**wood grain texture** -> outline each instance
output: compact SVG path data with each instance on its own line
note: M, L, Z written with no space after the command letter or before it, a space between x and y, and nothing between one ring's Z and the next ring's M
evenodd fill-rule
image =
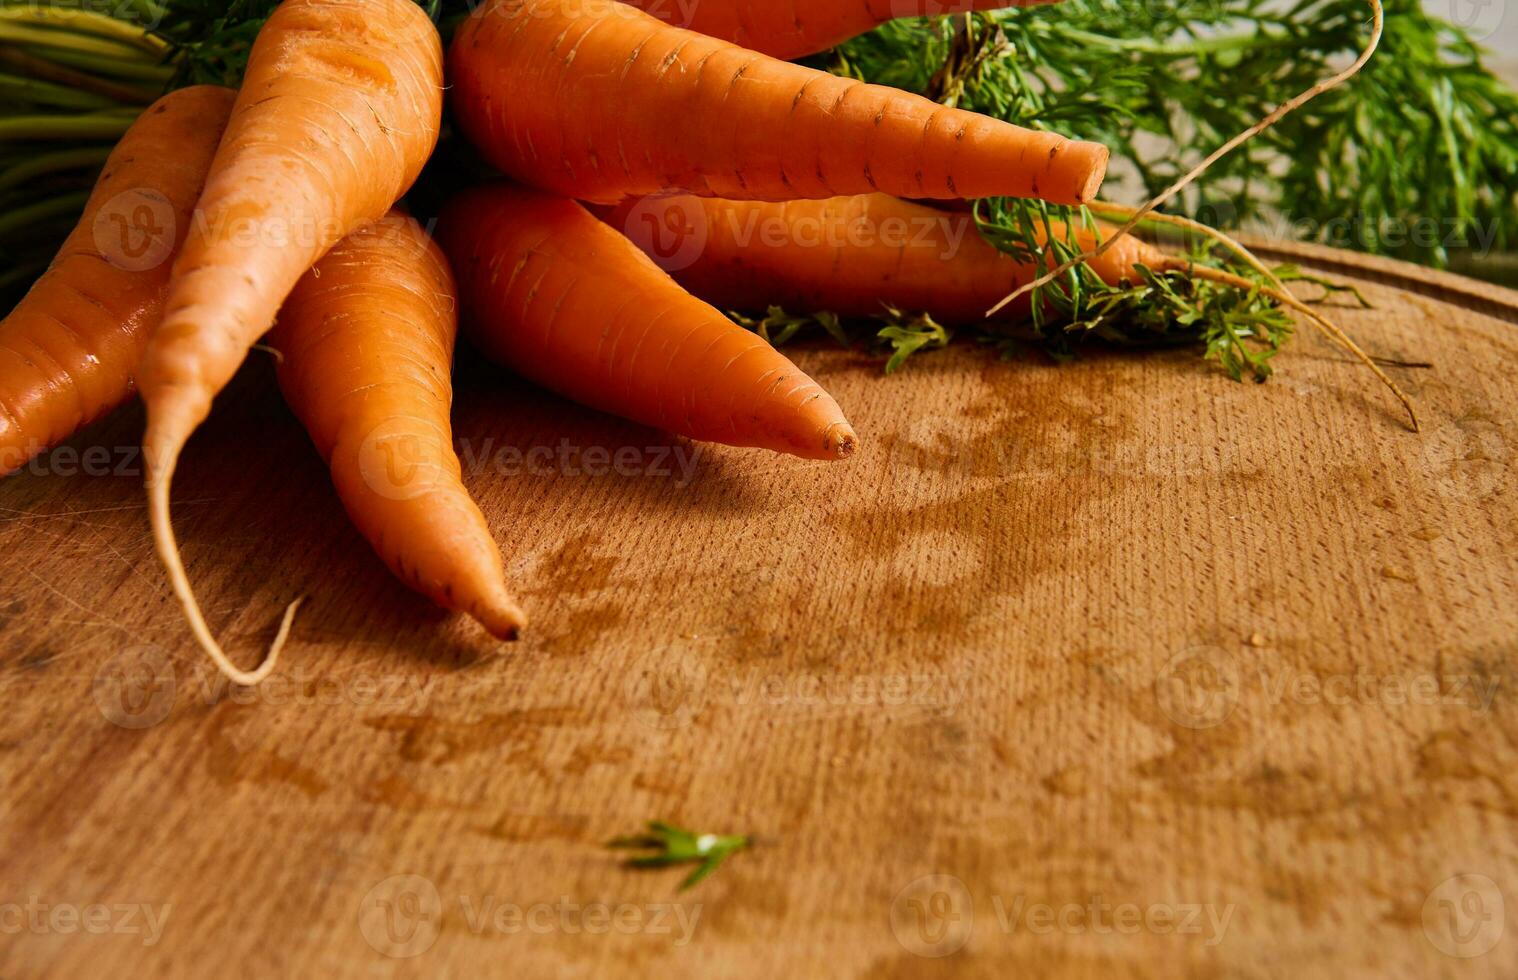
M258 692L226 691L192 649L150 549L133 446L142 418L131 410L72 443L123 475L71 476L68 452L0 485L0 841L0 977L91 974L518 975L1140 977L1501 977L1518 975L1518 426L1518 332L1447 297L1396 289L1396 269L1364 287L1378 309L1336 311L1372 354L1434 366L1393 372L1418 400L1427 426L1414 436L1363 369L1307 333L1281 359L1274 383L1238 385L1190 354L1094 355L1070 366L994 361L973 348L926 356L889 379L864 355L817 350L797 355L848 410L865 443L857 460L833 466L702 447L689 478L649 471L690 446L568 405L484 368L464 365L456 420L468 472L536 624L525 642L503 649L395 584L346 521L316 455L277 400L266 363L247 369L181 463L176 510L185 555L212 624L250 663L290 597L309 594L282 675ZM763 838L694 892L677 893L678 873L625 872L599 843L655 817ZM622 474L589 475L555 460L515 474L510 451L566 446L624 452Z

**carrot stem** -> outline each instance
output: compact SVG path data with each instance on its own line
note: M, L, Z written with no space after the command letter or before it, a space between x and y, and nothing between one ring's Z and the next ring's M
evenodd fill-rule
M1369 0L1372 11L1372 35L1364 49L1349 67L1280 105L1252 126L1230 139L1158 195L1136 210L1126 224L1094 250L1083 252L1006 296L986 313L988 319L1022 295L1052 282L1073 268L1101 255L1145 220L1147 216L1188 186L1220 159L1319 95L1344 83L1357 74L1368 62L1379 46L1384 30L1384 11L1380 0Z
M150 55L163 55L170 49L168 42L149 33L131 22L89 10L34 4L23 6L0 6L0 31L8 25L61 34L95 38L138 49Z
M0 42L45 47L112 58L152 57L152 53L112 39L77 33L33 26L23 21L0 17ZM0 7L0 14L8 9Z
M112 113L95 113L73 116L43 115L29 115L0 118L0 140L62 140L85 139L117 139L127 131L134 117Z
M1307 317L1320 331L1363 363L1387 386L1408 412L1412 429L1415 433L1421 429L1413 403L1397 384L1384 373L1376 362L1341 328L1292 294L1279 277L1244 245L1222 231L1185 217L1152 211L1139 219L1183 228L1217 242L1266 279L1271 286L1262 290L1267 296ZM1260 288L1258 284L1221 270L1196 265L1173 259L1168 268L1201 278L1247 290ZM1107 202L1097 202L1091 210L1099 214L1138 215L1138 209Z
M0 73L0 94L19 102L63 108L87 110L104 108L116 105L116 101L86 90L82 90L41 80Z
M76 215L82 212L90 196L90 191L86 190L39 201L22 207L8 209L0 216L0 236L5 236L18 229L29 228L39 222L61 215Z
M66 171L94 169L102 165L112 150L108 147L101 146L57 151L31 157L0 171L0 193L38 176Z
M122 79L165 84L172 80L177 70L173 64L145 59L141 56L121 57L62 49L47 51L48 59L65 65Z
M102 78L14 47L0 46L0 63L16 69L28 76L57 83L73 89L92 92L121 103L146 105L157 97L157 93L142 90L123 83Z

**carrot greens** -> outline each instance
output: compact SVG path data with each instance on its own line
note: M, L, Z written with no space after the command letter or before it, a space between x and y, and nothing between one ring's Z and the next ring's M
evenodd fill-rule
M752 837L740 835L699 834L663 821L648 821L645 833L614 838L606 845L611 848L644 850L650 853L628 858L625 863L629 867L639 869L653 869L690 864L698 865L681 883L680 890L688 890L712 874L732 855L753 845Z

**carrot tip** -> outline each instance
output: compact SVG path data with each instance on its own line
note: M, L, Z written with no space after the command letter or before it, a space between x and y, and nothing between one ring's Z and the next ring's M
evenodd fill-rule
M1081 141L1073 145L1078 147L1092 158L1090 173L1086 181L1076 192L1076 202L1083 204L1095 199L1103 183L1110 157L1110 151L1106 146L1097 143Z
M527 615L510 599L502 598L469 609L470 614L481 624L490 635L504 642L516 642L520 637L520 633L528 624Z
M824 450L829 457L840 460L847 459L855 453L858 445L858 437L850 425L845 422L839 422L829 427L824 437Z

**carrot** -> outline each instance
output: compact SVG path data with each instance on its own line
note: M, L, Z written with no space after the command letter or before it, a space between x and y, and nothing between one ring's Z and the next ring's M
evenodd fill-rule
M1009 256L982 238L970 213L944 211L877 193L821 200L777 203L731 201L682 195L662 195L633 200L601 212L609 224L620 229L691 292L722 309L761 310L776 304L797 312L827 311L856 317L880 313L886 305L928 313L947 326L983 322L987 307L1038 273L1037 265ZM1161 271L1178 261L1131 235L1091 266L1108 284L1138 280L1137 264ZM1083 249L1096 245L1095 231L1078 229L1075 237ZM1026 298L1010 313L1024 315L1030 304Z
M894 18L940 15L999 9L1050 0L626 0L664 22L724 40L781 59L790 60L821 52L869 31Z
M637 9L607 0L487 0L459 29L448 55L452 105L460 128L492 163L522 181L584 200L614 204L626 196L679 188L706 196L754 200L786 200L878 191L908 197L939 199L1016 196L1073 204L1092 199L1106 170L1107 148L945 107L914 95L788 64L712 38L665 25Z
M506 589L500 555L483 516L461 481L461 464L453 449L449 416L452 399L451 371L456 330L456 293L445 258L423 229L401 211L351 234L306 274L286 301L269 342L281 355L276 371L287 400L330 467L335 486L352 520L398 577L445 608L469 613L500 639L514 639L527 620Z
M500 183L476 189L451 200L440 221L438 237L458 276L465 331L488 356L530 379L585 404L694 439L775 450L813 459L839 459L852 455L858 439L831 396L767 343L684 291L627 240L572 201Z
M878 194L774 204L663 194L596 211L699 297L729 310L761 310L775 304L797 312L825 311L858 317L878 313L886 306L928 314L947 326L982 323L994 301L993 314L1026 315L1032 303L1024 288L1041 274L1041 268L1000 251L979 236L970 213L946 211ZM1139 280L1139 265L1157 273L1176 272L1267 296L1300 315L1363 362L1402 401L1416 427L1417 415L1409 399L1340 327L1317 309L1294 296L1274 272L1230 236L1184 218L1155 212L1146 217L1211 239L1261 275L1263 284L1220 269L1193 264L1107 225L1075 229L1074 243L1088 254L1084 264L1111 286ZM1105 202L1093 202L1095 212L1130 220L1140 210ZM1050 230L1063 241L1069 229L1055 222Z
M1110 250L1119 247L1124 239L1143 222L1156 218L1159 208L1186 188L1225 156L1273 126L1317 97L1348 82L1366 66L1380 45L1384 31L1385 12L1382 0L1368 0L1372 15L1370 38L1357 57L1346 67L1277 106L1255 122L1220 145L1206 157L1141 206L1127 210L1125 223L1100 243L1062 262L1036 278L1019 286L990 308L988 317L1016 302L1032 291L1056 280L1077 266L1094 262ZM1269 294L1307 316L1323 331L1364 364L1399 401L1408 414L1408 425L1413 432L1420 432L1420 423L1414 403L1367 353L1338 327L1292 297L1278 277L1255 260L1254 264L1271 286ZM1224 282L1229 275L1207 269L1205 277ZM1244 282L1234 276L1237 285Z
M198 85L166 95L143 112L109 155L81 218L46 271L0 326L0 474L9 473L126 400L132 392L133 377L151 330L161 316L173 255L183 240L235 95L230 89Z
M292 604L265 662L253 672L236 669L216 643L197 607L180 559L169 518L170 482L180 451L258 337L271 326L277 310L297 281L322 255L357 226L382 217L416 179L437 141L441 112L441 44L432 22L411 0L284 0L262 28L252 49L242 87L198 206L200 213L175 264L162 324L150 340L138 378L149 416L143 451L148 463L150 512L157 549L197 640L226 676L241 684L255 684L272 670L295 608Z

